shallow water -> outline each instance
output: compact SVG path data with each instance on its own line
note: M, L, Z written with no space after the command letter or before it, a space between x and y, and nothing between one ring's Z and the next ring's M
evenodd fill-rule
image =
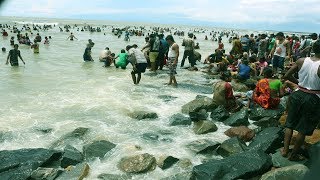
M116 54L128 44L123 38L119 39L111 34L111 27L106 28L100 33L79 32L75 29L71 30L79 40L73 41L66 40L70 33L62 32L62 34L57 27L46 32L40 31L42 38L49 35L53 37L50 41L50 45L40 45L40 54L34 54L28 46L22 45L19 48L27 65L20 64L20 68L14 68L4 64L8 53L2 53L0 63L0 92L1 96L0 107L0 132L4 132L3 139L0 143L0 150L8 150L24 148L35 148L40 147L47 148L62 136L78 127L90 127L90 132L82 142L75 142L73 145L82 152L82 145L97 140L105 139L117 144L116 148L103 159L90 162L91 170L90 175L85 179L96 179L98 175L103 173L118 174L122 173L116 166L122 157L135 154L148 153L158 157L162 154L170 155L181 159L186 158L190 159L195 166L204 158L191 152L184 146L195 139L210 139L215 141L222 142L227 139L223 132L230 127L218 123L219 131L205 135L195 135L191 127L169 127L169 118L174 114L181 112L181 106L192 100L199 94L212 97L212 94L200 89L187 88L188 84L195 85L209 85L213 82L204 78L202 72L191 72L184 69L178 69L177 82L182 85L177 88L164 85L170 77L164 72L160 72L154 77L143 73L140 85L133 85L131 78L131 65L126 70L111 68L102 68L103 63L98 62L99 52L107 46ZM146 174L133 176L133 179L158 179L184 171L176 166L164 171L159 168L152 172ZM173 133L162 137L172 138L173 142L150 142L141 138L142 134L148 132L158 132L162 130L168 130ZM202 60L218 46L216 42L203 40L206 34L201 33L197 34ZM137 110L144 110L156 112L160 118L150 121L138 121L130 118L127 114ZM94 63L83 63L82 56L89 37L96 43L92 51ZM130 44L136 43L141 48L144 43L144 37L138 37L132 36ZM8 38L1 38L1 45L7 48L7 52L11 49ZM160 95L169 95L177 98L167 102L157 97ZM142 147L141 151L132 151L132 145L138 145ZM50 133L45 134L38 129L53 129ZM183 38L175 36L176 43L181 44ZM13 19L1 19L1 23L5 22L12 23ZM225 47L230 50L230 46L224 37ZM183 47L181 47L179 60L182 60ZM9 32L10 37L17 35Z

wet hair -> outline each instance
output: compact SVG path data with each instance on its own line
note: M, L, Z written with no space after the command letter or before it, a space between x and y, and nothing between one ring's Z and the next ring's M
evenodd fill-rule
M172 35L168 35L166 38L166 40L170 40L170 41L174 42L174 39Z
M126 48L127 51L131 49L132 48L134 47L131 45L127 45Z
M6 48L4 47L2 47L2 52L5 52L6 50Z
M113 53L109 54L113 57L115 57L115 53Z
M273 74L273 72L271 68L268 67L264 69L264 77L267 78L271 78Z
M122 48L121 53L125 53L125 50L123 49Z
M256 57L254 56L250 56L249 59L250 63L252 63L256 62Z
M107 48L106 46L105 50L109 50L108 46Z
M320 54L320 40L318 40L314 42L313 45L313 50L315 54Z
M220 78L221 79L225 81L230 78L231 78L231 72L229 71L223 71L222 73L221 71Z
M14 44L14 48L19 47L19 45L18 44Z
M133 44L132 47L137 48L139 46L137 44Z

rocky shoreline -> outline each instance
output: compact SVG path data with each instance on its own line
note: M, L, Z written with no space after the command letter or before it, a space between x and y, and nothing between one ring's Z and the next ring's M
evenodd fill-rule
M198 165L193 165L190 159L180 159L169 154L158 157L148 153L139 153L142 149L138 145L132 148L138 153L132 156L123 157L116 165L124 174L100 174L97 179L130 179L137 174L147 173L158 168L165 170L177 165L185 173L180 173L167 177L158 177L163 180L184 179L200 180L215 179L302 179L312 168L313 161L319 159L320 146L318 129L317 128L318 137L314 137L306 150L309 160L298 162L291 162L281 156L278 150L282 147L283 135L284 103L276 110L265 110L259 107L254 108L249 112L244 108L238 112L230 115L223 107L212 108L212 99L205 96L198 95L194 100L182 106L181 113L171 115L168 126L192 126L195 135L207 134L219 130L215 123L219 121L231 127L224 133L231 138L221 143L206 139L199 139L191 142L185 147L196 154L203 154L208 158ZM72 142L80 140L91 130L82 126L61 137L47 149L40 148L32 149L4 150L0 152L0 179L79 179L84 179L90 172L89 162L97 158L103 159L114 150L117 145L106 140L94 141L83 146L81 151L72 146ZM172 142L171 136L166 136L166 132L157 132L155 133L144 133L141 138L150 141L159 141ZM157 119L158 115L154 112L139 111L128 114L132 119L139 120ZM159 97L167 101L175 100L175 97L167 96ZM49 129L42 129L43 133L49 133ZM211 156L222 156L220 160Z

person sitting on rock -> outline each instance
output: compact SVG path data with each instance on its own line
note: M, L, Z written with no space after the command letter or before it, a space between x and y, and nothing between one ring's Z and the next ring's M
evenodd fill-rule
M259 80L256 86L256 88L253 95L254 102L258 104L265 109L273 109L277 108L280 103L280 99L283 95L284 94L283 90L283 86L280 80L278 79L273 79L273 73L271 68L265 68L264 73L264 79Z
M233 94L233 89L230 83L231 81L231 75L230 71L223 71L225 72L221 72L221 76L220 77L222 81L215 84L214 86L213 105L216 106L223 105L227 111L232 112L238 111L240 108L241 107L239 103L238 104L236 98Z

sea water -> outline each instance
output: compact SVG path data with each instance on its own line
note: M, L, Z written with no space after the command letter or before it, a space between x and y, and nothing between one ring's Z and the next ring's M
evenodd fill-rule
M228 138L223 132L230 127L218 123L218 131L204 135L196 135L192 130L192 126L173 127L168 125L170 116L181 112L181 107L194 99L198 95L212 97L212 92L205 92L200 89L186 88L190 85L212 88L213 80L204 78L204 73L177 68L177 75L178 87L165 86L169 79L165 71L159 71L155 76L148 71L143 75L139 85L134 85L131 78L132 65L125 70L113 67L105 68L98 59L100 51L108 46L116 55L129 44L136 44L141 48L145 45L144 37L130 36L130 43L123 40L124 36L119 38L111 33L112 27L140 26L142 24L136 24L96 21L20 18L1 17L0 23L15 24L20 28L23 24L42 23L53 23L57 26L47 31L38 31L42 37L51 36L49 45L40 44L40 53L35 55L29 46L23 45L19 46L25 65L19 60L20 67L16 68L5 64L8 52L12 48L9 44L10 37L14 36L16 42L16 35L8 30L9 38L1 37L0 45L7 48L7 53L1 53L0 64L0 131L2 135L0 143L0 150L11 150L23 148L47 148L61 137L79 127L85 127L90 129L89 133L84 140L84 144L88 144L96 140L108 140L118 146L103 159L98 159L89 162L91 170L89 176L85 179L96 179L98 175L103 173L116 174L123 174L116 166L122 157L132 155L146 153L153 154L157 159L161 154L170 155L180 159L189 158L194 165L200 164L204 157L197 155L186 148L187 144L194 140L205 139L222 142ZM218 47L217 41L203 40L206 34L210 40L209 32L218 29L206 28L204 33L195 33L200 46L199 51L202 55L202 61ZM134 179L159 179L185 171L176 166L165 170L157 169L146 174L132 176ZM93 33L77 31L77 28L71 28L69 32L60 32L58 27L69 23L73 27L76 23L80 28L86 23L94 27L108 25L102 31ZM160 116L156 120L148 121L139 121L128 117L129 113L141 110L155 112ZM173 140L166 142L150 142L142 138L143 133L157 133L164 130L172 133L166 136ZM144 34L150 33L153 26L171 27L173 33L176 30L193 31L195 27L184 26L143 24L146 28ZM95 44L92 50L93 62L84 62L82 58L88 39L92 39ZM180 63L183 55L182 37L174 36L175 40L180 46ZM169 101L165 101L157 96L168 95L176 98ZM79 40L71 41L67 40L71 31ZM227 37L222 38L228 52L231 46L227 41ZM74 142L73 146L82 151L83 144ZM141 151L133 150L132 146L141 146ZM48 133L42 133L41 129L53 129ZM33 30L33 35L29 38L33 40L37 32ZM165 32L166 36L171 32Z

